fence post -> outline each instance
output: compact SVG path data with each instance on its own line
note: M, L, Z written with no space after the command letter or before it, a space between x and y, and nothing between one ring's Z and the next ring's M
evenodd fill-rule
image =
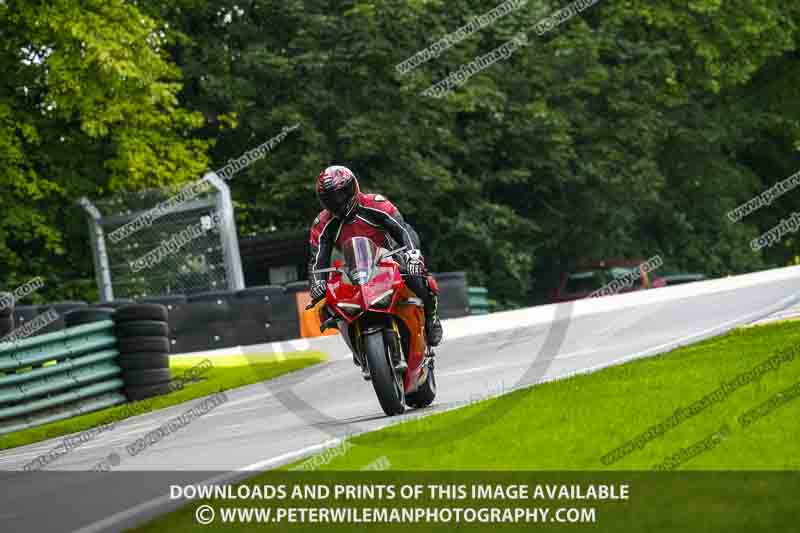
M235 221L233 214L232 201L229 187L216 173L210 172L203 177L218 190L217 203L217 210L220 221L220 234L224 257L228 290L233 291L244 289L245 287Z
M95 274L101 302L109 302L114 300L113 289L111 281L109 261L105 244L105 238L104 231L100 223L101 215L97 208L91 202L87 197L83 197L77 202L86 212L88 216L89 231L89 235L92 251Z

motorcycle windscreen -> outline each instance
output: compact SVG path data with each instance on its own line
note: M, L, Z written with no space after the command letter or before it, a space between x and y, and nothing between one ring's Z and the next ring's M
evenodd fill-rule
M376 269L375 261L378 253L378 247L370 238L360 237L353 237L344 247L343 253L348 276L353 284L364 285L368 283L374 274Z

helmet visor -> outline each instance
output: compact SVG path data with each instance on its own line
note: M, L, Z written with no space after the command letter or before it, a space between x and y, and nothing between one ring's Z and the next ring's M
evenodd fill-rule
M319 193L319 198L323 208L327 210L337 217L342 218L349 214L355 200L355 181L350 182L337 190L329 191L323 191Z

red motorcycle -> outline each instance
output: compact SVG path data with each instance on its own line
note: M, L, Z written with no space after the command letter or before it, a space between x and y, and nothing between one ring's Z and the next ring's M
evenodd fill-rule
M344 267L338 260L334 267L319 270L314 273L330 273L325 297L308 305L309 309L316 307L321 314L325 308L330 318L321 315L322 329L336 326L353 354L354 362L361 366L364 378L371 381L382 409L389 416L402 414L407 406L416 408L425 407L432 403L436 395L433 354L426 342L423 304L405 284L398 263L391 258L406 247L390 251L380 248L368 237L354 237L343 247Z

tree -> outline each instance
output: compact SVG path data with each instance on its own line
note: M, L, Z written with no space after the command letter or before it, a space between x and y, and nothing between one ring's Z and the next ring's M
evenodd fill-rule
M72 291L64 285L70 279L91 273L85 222L74 202L80 195L101 196L123 188L137 188L181 182L199 175L207 164L206 151L212 142L190 138L191 132L204 122L201 115L180 107L177 97L182 73L167 58L165 34L157 21L142 14L135 5L119 0L58 0L51 2L11 1L0 3L0 27L3 37L0 47L0 66L5 74L0 93L0 177L2 217L0 221L0 263L8 287L40 273L48 283L42 293L64 298Z

